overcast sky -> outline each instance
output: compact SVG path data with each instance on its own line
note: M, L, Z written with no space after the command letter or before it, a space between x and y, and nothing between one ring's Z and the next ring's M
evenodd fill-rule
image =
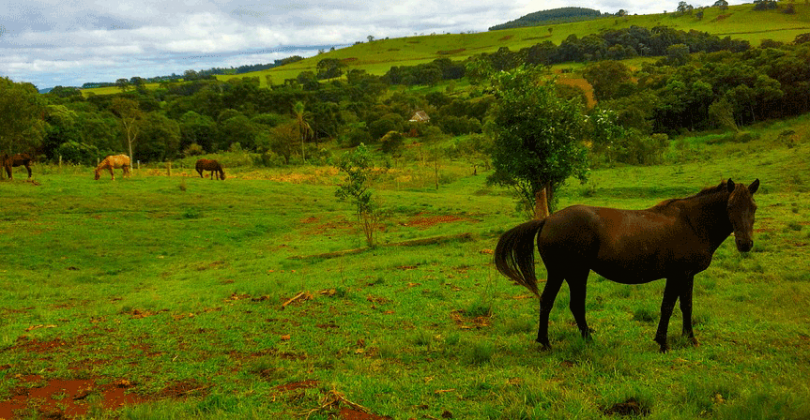
M536 11L569 6L586 7L612 13L624 9L633 14L659 13L677 8L678 0L658 1L597 0L593 1L552 0L540 1L518 0L507 2L500 0L429 0L371 1L341 0L265 0L260 2L243 0L120 0L112 1L82 0L0 0L0 76L35 84L39 89L56 86L79 86L86 82L102 81L113 82L118 78L152 77L193 70L266 63L293 55L312 56L320 49L338 48L366 40L369 35L379 38L409 36L415 34L477 32ZM714 0L706 0L705 4L687 1L695 7L713 4ZM730 0L730 5L744 2Z

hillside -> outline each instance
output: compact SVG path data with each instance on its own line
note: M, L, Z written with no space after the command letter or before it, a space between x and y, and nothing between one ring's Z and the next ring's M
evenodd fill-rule
M280 84L286 79L295 78L301 71L316 71L317 62L328 57L341 60L351 69L362 69L373 75L383 75L393 66L411 66L429 62L441 58L461 60L480 53L493 53L504 46L514 51L546 41L550 41L557 45L571 35L581 37L606 31L638 26L649 28L664 26L686 31L694 30L707 32L714 35L749 41L754 46L758 46L764 38L789 43L798 35L810 31L810 6L805 4L795 4L796 14L788 15L777 10L767 11L754 11L751 4L730 7L724 11L717 8L705 8L703 19L698 19L693 15L659 14L601 18L592 20L554 25L551 33L548 26L510 29L482 33L434 35L379 40L329 52L291 64L264 71L243 74L236 76L217 76L221 81L236 77L260 77L263 87L268 75L275 84Z
M574 7L567 7L541 11L528 14L518 19L490 27L489 31L523 27L528 27L558 23L573 22L598 18L602 16L601 11L586 8Z

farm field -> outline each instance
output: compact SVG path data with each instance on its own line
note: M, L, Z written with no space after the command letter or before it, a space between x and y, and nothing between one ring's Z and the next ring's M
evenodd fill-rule
M671 352L658 354L654 336L664 281L628 287L590 275L587 317L595 331L593 343L581 340L568 308L567 286L560 293L549 324L552 351L543 353L535 342L538 304L526 289L511 284L490 264L498 234L524 221L508 191L485 185L485 174L474 176L462 162L444 162L438 190L429 178L433 171L414 162L382 172L374 190L385 210L376 248L366 250L350 204L337 201L334 194L342 176L329 166L265 170L231 164L226 181L202 180L182 162L169 178L161 168L135 170L132 179L92 180L92 168L34 166L34 183L19 179L1 182L0 319L0 418L72 417L138 419L245 418L374 419L449 418L480 419L605 418L631 414L651 419L807 419L810 397L810 275L807 246L810 241L810 145L807 141L807 117L756 127L758 138L747 143L719 142L712 133L689 138L669 152L669 165L594 169L586 185L571 180L559 194L559 208L575 203L645 209L666 198L689 196L728 177L747 184L760 178L754 250L742 255L728 239L715 254L711 268L696 276L694 317L698 348L680 338L680 312L676 306L670 329ZM790 127L804 140L790 147L778 142L778 133ZM322 254L354 249L358 252L329 257Z

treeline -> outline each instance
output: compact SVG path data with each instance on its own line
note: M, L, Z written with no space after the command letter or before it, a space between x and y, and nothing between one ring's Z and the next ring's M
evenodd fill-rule
M182 76L174 73L170 75L147 78L135 77L130 78L129 82L134 85L138 79L148 83L158 83L172 81L205 79L218 75L234 75L247 73L269 69L303 60L304 58L296 55L282 59L274 60L274 63L245 65L236 67L224 68L212 68L204 70L187 70ZM88 82L83 84L81 88L86 89L104 87L114 87L118 86L117 82Z
M567 7L541 11L528 14L518 19L490 27L490 31L523 27L537 26L554 23L563 23L594 19L602 16L601 11L586 8L574 7Z
M223 83L215 79L160 83L159 89L135 89L112 95L91 95L85 98L79 89L59 87L41 96L30 86L5 80L0 86L0 109L15 109L4 118L0 140L3 152L36 151L40 158L91 164L105 154L127 150L131 141L136 159L144 162L172 160L185 156L229 150L252 150L261 165L286 165L298 162L325 162L330 158L320 144L331 140L342 146L377 145L385 152L397 156L406 136L418 137L424 145L448 136L482 133L498 94L487 85L488 75L520 66L549 63L530 59L529 49L516 52L503 49L495 53L480 55L461 62L444 59L416 66L394 68L379 77L354 68L347 72L339 60L323 59L316 72L308 71L279 85L262 88L259 78L235 78ZM668 144L668 136L684 131L724 126L738 133L745 124L810 112L810 34L799 35L791 45L765 40L758 49L743 43L692 32L685 33L664 28L634 28L571 41L554 49L577 52L570 56L595 57L599 49L585 49L591 44L629 46L642 41L650 54L664 52L660 59L634 72L618 60L591 61L582 72L593 87L598 104L592 111L594 150L599 159L643 164L657 161ZM444 90L420 94L397 85L426 85L467 77L474 86L458 92L450 82ZM480 157L486 143L482 134L457 143L456 153ZM583 91L562 84L556 93L567 100L585 97ZM431 123L409 122L416 111L425 111ZM714 51L723 45L729 49Z

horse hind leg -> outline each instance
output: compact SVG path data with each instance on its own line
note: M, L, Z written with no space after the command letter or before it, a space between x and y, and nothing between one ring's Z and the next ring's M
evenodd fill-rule
M540 308L538 333L536 341L542 345L544 349L549 349L551 348L548 336L548 329L549 315L553 307L557 295L564 279L561 275L553 275L549 273L547 281L543 291L540 297Z
M570 299L569 306L577 325L583 338L590 339L590 335L592 331L588 326L585 315L585 310L587 286L587 281L590 270L587 270L570 275L566 279L568 283L570 291Z
M31 179L32 177L32 172L30 167L27 163L25 166L26 170L27 168L28 175L28 179Z

